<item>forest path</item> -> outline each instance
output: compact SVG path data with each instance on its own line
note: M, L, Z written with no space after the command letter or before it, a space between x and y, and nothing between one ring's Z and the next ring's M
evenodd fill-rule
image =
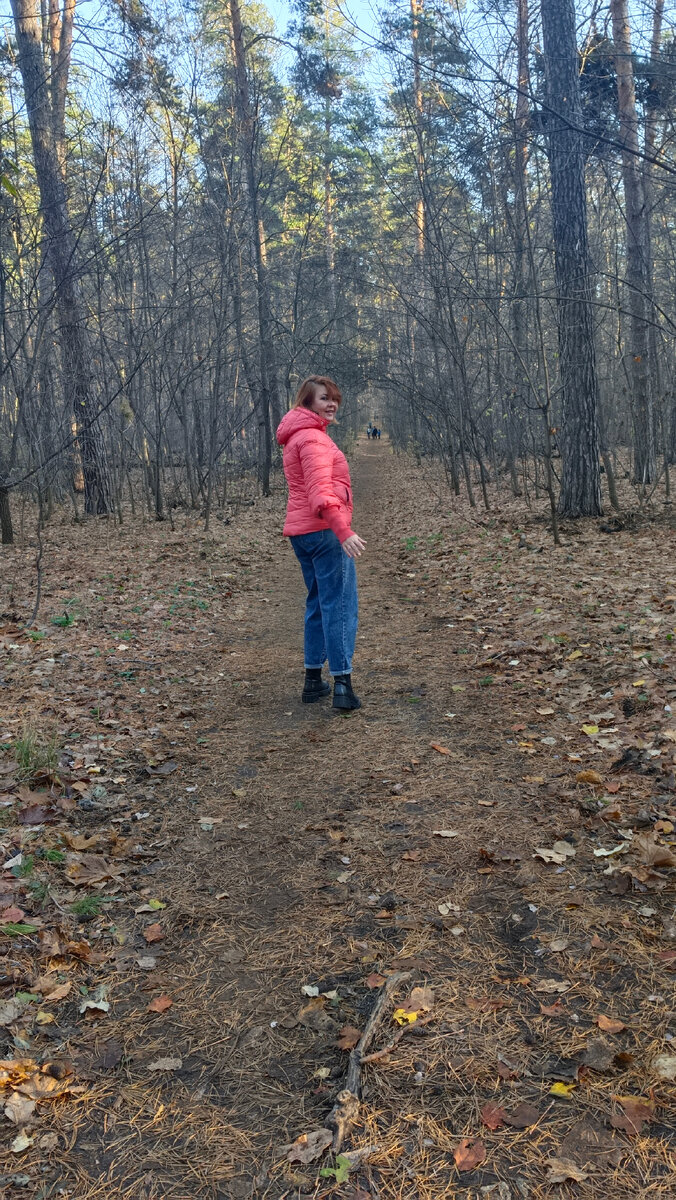
M248 1195L248 1189L273 1196L314 1186L315 1171L279 1166L279 1147L323 1123L346 1065L346 1054L335 1047L340 1026L362 1024L375 996L363 980L376 971L410 967L415 977L447 988L446 1005L461 989L455 961L464 956L475 988L491 990L492 956L484 960L480 937L469 954L449 928L464 922L471 896L484 890L475 855L467 868L469 847L490 840L488 821L477 800L509 803L509 763L501 763L490 735L477 734L473 718L463 721L464 693L451 691L458 680L443 603L430 605L402 562L401 515L414 498L400 492L406 473L395 467L388 442L360 444L352 460L356 527L369 545L359 564L360 624L353 676L364 708L346 717L333 711L329 700L310 706L301 705L303 587L299 568L285 539L259 563L258 588L229 612L223 681L190 697L212 747L200 763L197 813L215 819L206 832L194 821L177 857L162 870L163 895L192 898L182 913L180 899L171 903L172 940L164 949L161 974L152 979L153 990L167 988L174 1001L159 1042L146 1046L142 1057L177 1054L182 1060L180 1091L171 1081L175 1105L186 1087L200 1103L204 1156L190 1154L207 1196ZM413 1081L418 1053L411 1038L395 1085L406 1108L421 1091ZM340 1003L308 1000L300 991L304 984L339 993ZM401 1167L392 1159L384 1171L396 1196L402 1182ZM165 1183L167 1138L158 1131L157 1157ZM367 1079L366 1096L382 1106L382 1090ZM461 732L452 734L447 710L452 697ZM512 888L499 909L505 917L516 905ZM437 906L446 899L457 907L444 922ZM457 840L431 836L436 829L458 831ZM389 1142L397 1137L396 1124L384 1117ZM447 755L430 747L443 742ZM314 1073L331 1071L326 1082Z
M672 581L666 578L663 529L600 541L593 523L564 530L565 550L554 550L537 512L527 517L518 501L485 515L451 499L432 465L394 454L386 441L357 443L352 456L356 528L369 545L358 565L361 620L353 674L364 708L348 715L301 702L303 584L282 527L284 488L203 533L193 513L177 516L173 526L135 523L92 531L64 523L46 531L45 625L36 639L13 627L5 639L5 669L16 698L16 729L28 704L64 746L60 791L15 794L3 851L28 850L32 873L2 872L3 903L43 922L39 937L6 938L2 1000L28 985L18 1022L3 1013L6 1055L71 1063L59 1102L41 1104L25 1150L0 1158L0 1183L18 1200L30 1183L41 1200L241 1200L336 1196L343 1200L517 1200L550 1196L554 1175L574 1171L578 1197L665 1200L673 1195L673 1056L674 877L668 845L676 820ZM411 972L392 1007L415 985L431 989L416 1021L401 1031L389 1014L375 1041L381 1057L364 1069L362 1110L346 1148L373 1147L342 1188L318 1172L333 1160L289 1161L284 1146L323 1126L344 1078L348 1054L338 1045L341 1028L362 1029L388 972ZM637 660L637 637L645 636L647 611L655 656ZM105 999L104 1009L81 1009L81 996ZM48 615L65 609L77 619L56 626ZM16 787L6 764L4 792Z

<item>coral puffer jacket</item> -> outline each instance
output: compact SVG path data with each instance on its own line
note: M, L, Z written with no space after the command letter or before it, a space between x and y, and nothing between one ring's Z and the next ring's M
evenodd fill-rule
M283 448L283 466L289 489L289 498L283 535L292 536L327 529L333 530L341 543L354 533L350 526L352 515L352 495L349 468L345 457L326 432L328 421L306 408L300 407L291 410L284 416L277 429L277 441Z

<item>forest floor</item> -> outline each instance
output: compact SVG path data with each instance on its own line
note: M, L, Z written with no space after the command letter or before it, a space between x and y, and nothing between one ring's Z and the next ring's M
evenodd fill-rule
M325 703L301 706L303 596L299 569L281 533L283 486L204 532L196 517L180 513L173 525L52 522L44 532L44 592L36 629L20 627L32 607L34 547L2 548L0 647L0 1006L1 1194L5 1197L156 1200L335 1197L339 1200L516 1200L562 1197L666 1200L676 1194L676 855L676 550L673 520L636 518L609 534L594 520L563 526L561 549L553 548L543 509L501 496L489 513L451 497L432 468L362 440L352 456L357 530L369 543L359 566L361 621L354 677L364 708L344 717ZM350 1050L392 973L401 971L362 1071L363 1106L337 1160L326 1145L325 1124L345 1075Z

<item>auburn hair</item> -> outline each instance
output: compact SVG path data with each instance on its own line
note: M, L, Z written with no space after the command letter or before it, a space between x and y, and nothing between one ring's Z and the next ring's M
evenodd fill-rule
M311 408L314 396L315 389L319 387L326 391L327 394L339 407L342 401L342 396L340 390L334 381L327 377L316 375L311 375L304 380L297 391L294 407L300 407Z

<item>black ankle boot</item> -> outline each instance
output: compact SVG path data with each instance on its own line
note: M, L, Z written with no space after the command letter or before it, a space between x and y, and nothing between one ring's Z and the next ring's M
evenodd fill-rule
M313 703L329 695L331 690L329 684L324 682L321 677L321 668L315 669L306 669L305 680L301 699L303 703Z
M342 710L353 710L361 707L361 702L352 689L351 678L351 674L335 675L334 683L333 707Z

